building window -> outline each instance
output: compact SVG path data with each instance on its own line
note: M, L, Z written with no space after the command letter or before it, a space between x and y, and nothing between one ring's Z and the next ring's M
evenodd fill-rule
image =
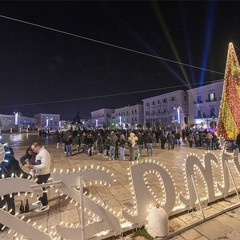
M171 101L175 101L175 98L173 97L171 97Z
M184 96L184 102L188 101L187 100L187 96L185 94Z
M215 93L209 93L208 96L208 100L211 101L215 101L216 99Z
M163 103L166 103L168 101L165 99L163 99Z
M156 102L152 101L152 105L155 105L155 103Z

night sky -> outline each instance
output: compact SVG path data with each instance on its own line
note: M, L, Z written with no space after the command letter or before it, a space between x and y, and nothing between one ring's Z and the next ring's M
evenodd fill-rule
M26 116L31 116L35 113L53 113L60 114L62 119L72 120L78 111L82 118L90 117L90 112L102 108L117 108L140 103L142 99L180 89L187 89L223 79L229 42L233 42L237 55L240 56L240 3L228 1L213 2L203 1L100 1L70 1L62 2L56 1L48 2L31 1L33 2L0 2L0 73L1 93L0 114L12 114L15 110ZM4 18L2 16L13 18L76 35L74 36Z

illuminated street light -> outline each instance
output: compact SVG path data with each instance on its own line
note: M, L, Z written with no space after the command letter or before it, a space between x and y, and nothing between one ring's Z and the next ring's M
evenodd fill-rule
M19 123L19 118L21 113L19 112L14 112L15 118L15 125L18 125Z
M177 121L179 125L181 122L180 109L182 108L178 107L177 110Z

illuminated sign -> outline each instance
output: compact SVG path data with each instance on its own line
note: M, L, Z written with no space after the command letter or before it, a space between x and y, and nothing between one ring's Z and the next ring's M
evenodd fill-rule
M129 167L129 183L132 187L132 200L136 210L123 209L117 212L112 209L94 196L82 194L84 184L99 184L104 186L108 186L114 181L113 174L108 170L103 167L97 166L86 166L82 169L75 170L63 172L62 169L58 174L55 170L52 174L53 182L47 185L51 187L55 186L62 196L64 193L80 209L80 217L79 224L58 223L52 227L56 230L47 234L47 229L42 229L37 223L32 223L31 219L25 220L17 215L14 216L0 208L0 222L14 230L20 235L30 238L47 240L54 239L71 239L75 240L92 238L97 239L101 239L120 234L127 230L142 226L146 223L149 211L158 204L170 215L172 215L177 212L186 210L189 206L194 206L200 204L203 199L208 202L212 202L234 193L230 187L231 172L227 166L231 160L240 174L240 167L238 159L238 150L233 153L225 153L225 144L220 155L216 156L213 152L208 151L201 158L193 153L187 156L182 170L184 174L185 186L180 192L177 191L172 175L164 165L154 160L136 161ZM33 181L19 178L4 178L0 180L0 196L17 192L23 192L41 195L43 190L37 185ZM159 191L154 191L148 181L150 175L154 175L158 178L160 185ZM201 176L201 180L205 185L204 197L201 190L201 197L197 187L198 177ZM215 174L220 172L223 179L216 179ZM89 218L85 224L85 218L87 214Z

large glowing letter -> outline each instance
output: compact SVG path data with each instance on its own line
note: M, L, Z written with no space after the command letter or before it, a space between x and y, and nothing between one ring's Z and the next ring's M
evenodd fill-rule
M181 194L179 194L179 198L184 204L188 206L192 206L195 204L197 197L195 193L191 175L192 176L194 176L194 168L195 164L197 166L204 177L207 184L208 196L209 201L212 201L216 199L214 188L213 178L212 171L211 161L214 161L217 165L217 159L215 155L211 153L206 153L204 161L204 165L203 165L198 157L194 155L189 156L186 161L186 178L188 187L189 195L188 199L187 199Z
M127 212L123 210L122 215L128 220L133 223L137 223L141 225L146 223L146 219L148 215L148 206L155 206L156 202L154 198L146 187L143 176L147 171L152 170L156 171L156 172L160 173L164 185L165 195L166 195L164 205L161 204L161 206L166 212L170 212L173 208L175 204L175 188L172 180L168 172L161 166L157 164L153 163L141 163L143 164L132 165L130 169L136 197L136 202L138 211L138 215L134 216L131 215Z
M90 181L95 181L99 180L108 182L112 182L113 180L111 176L105 172L101 170L91 169L85 169L87 170L71 173L62 174L52 173L54 181L62 181L62 185L58 186L59 190L66 194L77 202L81 204L80 193L76 188L79 184L79 177L81 176L85 182ZM99 221L94 222L85 226L84 225L85 236L87 240L92 237L96 234L106 230L110 231L115 235L119 235L121 232L121 228L117 217L110 213L104 208L96 203L90 200L87 196L83 195L83 200L84 208L88 209L95 213L100 217ZM68 228L58 225L56 228L58 233L64 238L75 240L82 240L82 234L83 228Z

